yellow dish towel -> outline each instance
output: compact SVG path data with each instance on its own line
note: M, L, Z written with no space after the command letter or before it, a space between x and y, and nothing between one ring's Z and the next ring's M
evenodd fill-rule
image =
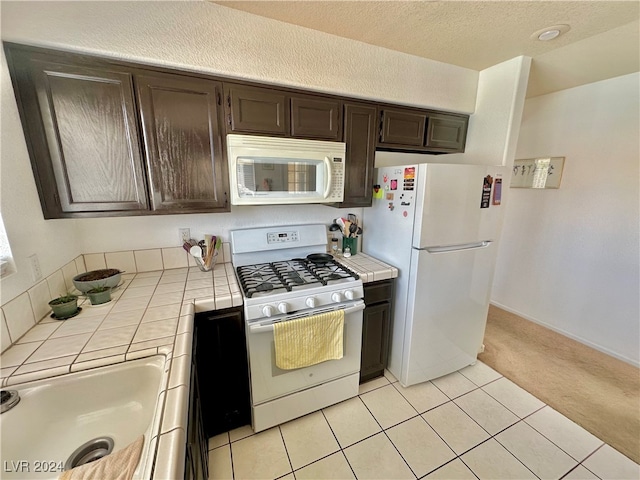
M325 313L293 320L281 322L274 324L274 336L276 360L276 364L279 368L287 370L309 366L329 360L343 358L343 338L344 316L343 309L333 312Z
M143 446L144 436L140 436L137 440L122 449L112 453L96 461L65 471L59 478L59 480L131 480L139 461Z

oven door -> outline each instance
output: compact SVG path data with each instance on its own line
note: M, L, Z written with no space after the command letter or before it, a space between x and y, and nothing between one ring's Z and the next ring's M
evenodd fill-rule
M343 358L336 360L331 360L307 367L291 370L282 370L276 366L273 324L249 325L247 329L247 338L250 368L252 405L256 405L336 379L355 373L360 371L363 311L365 307L364 302L360 300L349 304L344 304ZM314 315L326 310L309 311L309 316Z

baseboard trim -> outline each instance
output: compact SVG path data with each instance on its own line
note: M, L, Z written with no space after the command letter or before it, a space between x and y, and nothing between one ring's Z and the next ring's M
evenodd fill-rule
M524 313L495 301L491 301L490 304L496 307L523 318L527 320L542 326L585 345L622 361L638 368L640 368L640 362L619 354L609 349L566 331L553 326L545 322L539 320Z

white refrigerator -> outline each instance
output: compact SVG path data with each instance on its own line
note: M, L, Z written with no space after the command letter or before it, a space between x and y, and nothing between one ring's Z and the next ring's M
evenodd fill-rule
M482 345L487 316L497 248L503 215L501 200L505 167L498 166L436 164L418 164L378 168L372 207L364 208L363 251L398 268L393 309L388 369L406 387L448 374L475 362Z

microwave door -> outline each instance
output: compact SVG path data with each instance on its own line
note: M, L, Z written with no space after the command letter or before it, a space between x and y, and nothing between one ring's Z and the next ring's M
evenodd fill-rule
M227 135L231 194L231 205L297 204L308 203L334 203L343 201L344 190L345 144L340 142L330 142L295 139L278 139L266 137L233 135Z
M236 174L238 193L239 197L243 198L255 196L257 190L255 168L253 161L251 159L239 158L237 164Z
M316 161L284 158L248 157L238 158L236 173L239 193L240 197L252 197L279 198L291 195L316 195L322 198L328 196L328 188L332 186L325 178L324 172L325 164Z

